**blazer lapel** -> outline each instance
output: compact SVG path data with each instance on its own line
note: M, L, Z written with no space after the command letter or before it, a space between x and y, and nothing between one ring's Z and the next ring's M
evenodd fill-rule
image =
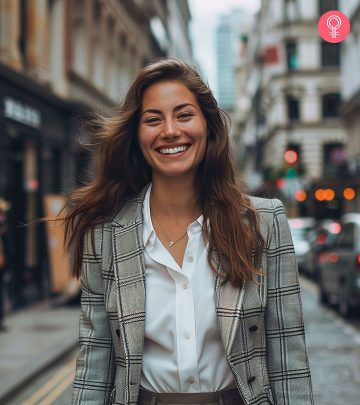
M222 339L226 355L229 356L231 355L234 339L239 326L240 315L245 292L246 285L241 289L235 288L229 283L222 284L223 279L219 276L214 274L215 280L215 300L216 312L220 335ZM218 255L216 253L217 263L217 269L220 273L224 274L220 264Z
M128 200L112 221L112 235L113 263L117 289L116 295L120 330L125 352L126 360L133 365L140 365L137 372L141 372L142 356L144 343L145 325L145 269L143 253L143 246L142 227L143 223L142 210L142 206L145 194L149 184L143 188L138 196L130 200Z

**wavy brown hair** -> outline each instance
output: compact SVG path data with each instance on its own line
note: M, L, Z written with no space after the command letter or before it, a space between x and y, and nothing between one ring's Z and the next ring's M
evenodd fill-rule
M194 182L194 189L198 192L199 202L204 217L203 237L209 243L208 262L213 272L236 287L241 287L246 280L253 280L253 273L264 274L256 268L253 261L260 258L264 245L264 240L260 233L258 215L245 192L245 187L231 155L229 141L229 118L219 107L211 91L201 78L196 68L175 59L162 59L143 67L130 85L124 100L107 115L95 114L92 123L94 142L94 176L88 183L72 192L66 205L60 213L65 224L65 251L73 251L73 273L79 279L81 272L84 237L87 231L91 231L92 244L94 252L94 226L111 220L128 199L139 193L152 179L152 170L142 155L138 142L138 132L139 118L144 91L151 85L157 82L166 80L177 81L186 86L196 97L206 120L209 132L205 157L198 167ZM223 272L218 273L216 260L220 261ZM209 219L210 228L206 227Z

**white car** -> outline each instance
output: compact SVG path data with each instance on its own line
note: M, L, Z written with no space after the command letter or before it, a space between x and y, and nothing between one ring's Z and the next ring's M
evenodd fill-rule
M306 263L306 256L309 251L311 247L308 236L309 232L312 230L316 223L315 219L311 217L300 217L296 218L289 218L288 221L292 237L299 271L304 272Z

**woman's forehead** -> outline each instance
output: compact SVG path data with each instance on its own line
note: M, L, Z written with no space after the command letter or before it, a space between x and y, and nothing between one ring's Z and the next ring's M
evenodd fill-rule
M144 91L142 99L142 110L150 107L153 108L167 107L168 108L173 105L184 104L189 103L198 106L198 104L195 95L182 83L178 81L161 81L151 85Z

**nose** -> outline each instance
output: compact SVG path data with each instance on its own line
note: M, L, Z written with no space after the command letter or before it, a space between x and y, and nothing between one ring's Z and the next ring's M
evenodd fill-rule
M162 129L161 134L163 137L171 137L180 135L180 131L175 121L171 119L168 119L164 121L164 124Z

